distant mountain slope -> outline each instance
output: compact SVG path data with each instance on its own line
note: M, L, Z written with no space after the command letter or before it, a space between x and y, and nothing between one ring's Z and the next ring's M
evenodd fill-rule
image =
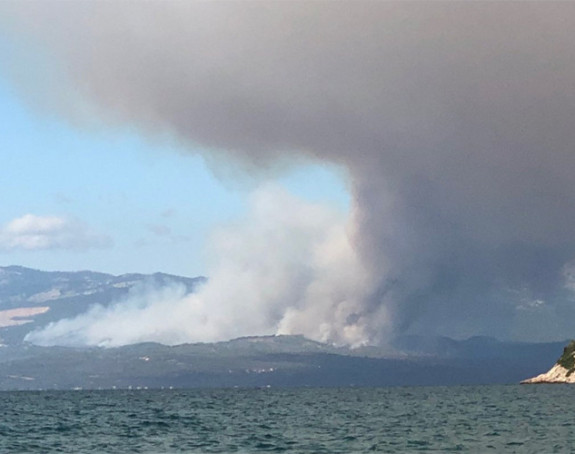
M396 338L393 344L385 347L367 346L353 349L324 344L298 336L261 336L245 337L225 342L188 344L172 346L150 343L137 344L114 348L39 347L22 341L26 334L53 321L76 316L84 312L93 304L108 305L123 298L137 285L165 286L175 283L192 292L206 279L202 277L189 278L158 273L150 275L128 274L117 276L89 271L71 272L46 272L16 266L0 267L0 337L4 345L0 346L0 390L19 389L47 389L133 387L291 386L365 386L512 383L549 369L565 343L561 342L539 344L504 342L485 337L456 340L444 337L405 336Z
M516 383L523 377L549 367L548 357L553 357L561 347L555 344L544 344L546 356L538 355L538 344L524 344L524 356L513 358L487 357L480 358L384 357L373 356L376 349L369 350L372 356L366 356L363 349L339 348L308 340L301 336L264 336L241 338L230 341L206 344L201 343L170 346L153 343L146 343L114 348L87 348L41 347L31 345L7 346L0 349L0 390L23 389L68 389L72 388L201 387L318 386L362 386L441 385Z
M107 305L127 295L130 289L137 285L147 284L161 287L173 283L185 286L190 293L206 280L202 277L190 278L159 273L149 275L141 274L126 274L118 276L90 271L66 272L46 272L18 266L0 267L0 338L2 342L12 344L20 342L28 332L54 321L79 315L84 312L93 304Z

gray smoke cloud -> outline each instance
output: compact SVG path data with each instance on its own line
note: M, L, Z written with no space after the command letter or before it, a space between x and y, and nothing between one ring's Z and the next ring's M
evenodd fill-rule
M574 302L568 277L575 254L575 198L572 181L575 170L575 4L566 2L229 2L5 2L0 6L6 33L16 42L34 43L56 67L45 78L50 92L40 101L78 121L95 111L108 121L132 124L151 137L165 135L210 150L208 158L252 168L267 168L301 157L342 165L349 174L353 196L354 246L372 282L355 316L367 319L384 308L393 321L389 326L369 325L369 340L376 343L391 334L415 332L462 336L488 334L519 339L548 339L568 336L573 333ZM20 84L27 69L18 56L6 55Z

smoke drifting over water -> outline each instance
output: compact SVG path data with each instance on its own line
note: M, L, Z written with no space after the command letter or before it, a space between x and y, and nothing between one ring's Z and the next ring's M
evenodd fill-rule
M78 116L74 103L80 96L110 120L136 125L145 134L169 133L187 143L203 145L222 161L264 168L277 162L303 156L344 166L351 177L353 198L353 248L367 283L353 297L353 315L326 338L349 341L343 331L360 319L372 321L364 334L372 343L401 332L437 333L458 336L489 334L503 337L548 339L564 337L573 332L574 302L566 275L575 256L575 197L572 180L575 171L575 4L564 2L292 2L5 3L0 6L16 32L38 42L69 79L63 85L50 87L61 111ZM262 303L261 311L277 311L285 299L279 305ZM304 332L307 317L292 317ZM256 247L248 262L267 252Z

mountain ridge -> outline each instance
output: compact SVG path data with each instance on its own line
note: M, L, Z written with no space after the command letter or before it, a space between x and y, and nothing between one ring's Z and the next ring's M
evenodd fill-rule
M443 357L389 356L372 354L366 355L364 350L323 344L298 335L286 336L252 336L214 343L196 343L171 346L150 342L109 348L101 347L42 347L30 344L13 345L0 348L0 390L65 389L119 389L176 387L182 388L231 387L303 387L479 385L486 384L518 383L520 379L549 367L549 357L553 357L563 344L553 343L536 346L524 344L525 355L517 357L503 356L463 357Z
M561 342L538 344L506 342L479 336L464 340L457 340L439 336L400 336L387 346L364 346L353 348L322 343L298 335L270 336L250 336L213 343L190 343L171 346L149 342L110 348L98 347L41 347L24 341L26 334L51 322L81 314L94 304L107 305L124 298L136 285L184 285L187 292L192 292L207 279L203 277L189 278L161 273L146 274L130 273L117 276L84 270L76 272L43 271L17 266L0 267L0 321L8 319L22 324L0 327L0 336L4 344L0 349L0 390L27 389L45 389L157 387L351 386L447 385L503 383L516 383L526 376L532 376L550 367L550 358L556 357L565 344ZM32 314L13 312L22 309L41 309L46 307L46 311Z
M139 285L150 285L162 287L171 283L184 286L188 293L194 291L208 279L202 276L191 278L156 272L152 274L129 273L118 275L85 270L79 271L45 271L14 265L0 267L0 338L4 344L21 343L29 332L46 326L50 323L67 318L72 318L86 312L91 305L107 306L126 297L131 289ZM14 320L13 313L6 311L48 307L46 311L33 314L29 317L20 317L19 324L11 324Z

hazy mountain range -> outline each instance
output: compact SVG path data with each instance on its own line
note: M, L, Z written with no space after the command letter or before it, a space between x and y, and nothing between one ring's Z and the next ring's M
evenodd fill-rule
M206 280L202 277L189 278L158 273L153 275L129 274L118 276L87 271L75 272L44 272L16 266L0 267L0 336L4 345L0 350L0 389L91 388L236 386L332 386L435 385L499 383L514 383L548 369L559 355L566 342L537 344L501 342L493 338L477 337L461 341L440 337L407 336L396 339L392 346L355 348L337 347L309 340L301 336L256 336L209 344L203 343L168 346L155 343L146 343L114 348L39 347L24 341L26 334L51 322L76 316L84 312L93 304L108 305L126 296L131 287L148 283L159 286L175 283L184 285L189 293Z
M0 339L6 344L19 344L30 331L41 328L52 322L67 318L71 318L83 313L93 304L106 306L125 297L133 286L147 284L160 287L172 283L183 285L190 292L205 281L204 277L189 278L159 273L149 275L139 274L126 274L118 276L90 271L66 272L46 272L18 266L0 267Z

